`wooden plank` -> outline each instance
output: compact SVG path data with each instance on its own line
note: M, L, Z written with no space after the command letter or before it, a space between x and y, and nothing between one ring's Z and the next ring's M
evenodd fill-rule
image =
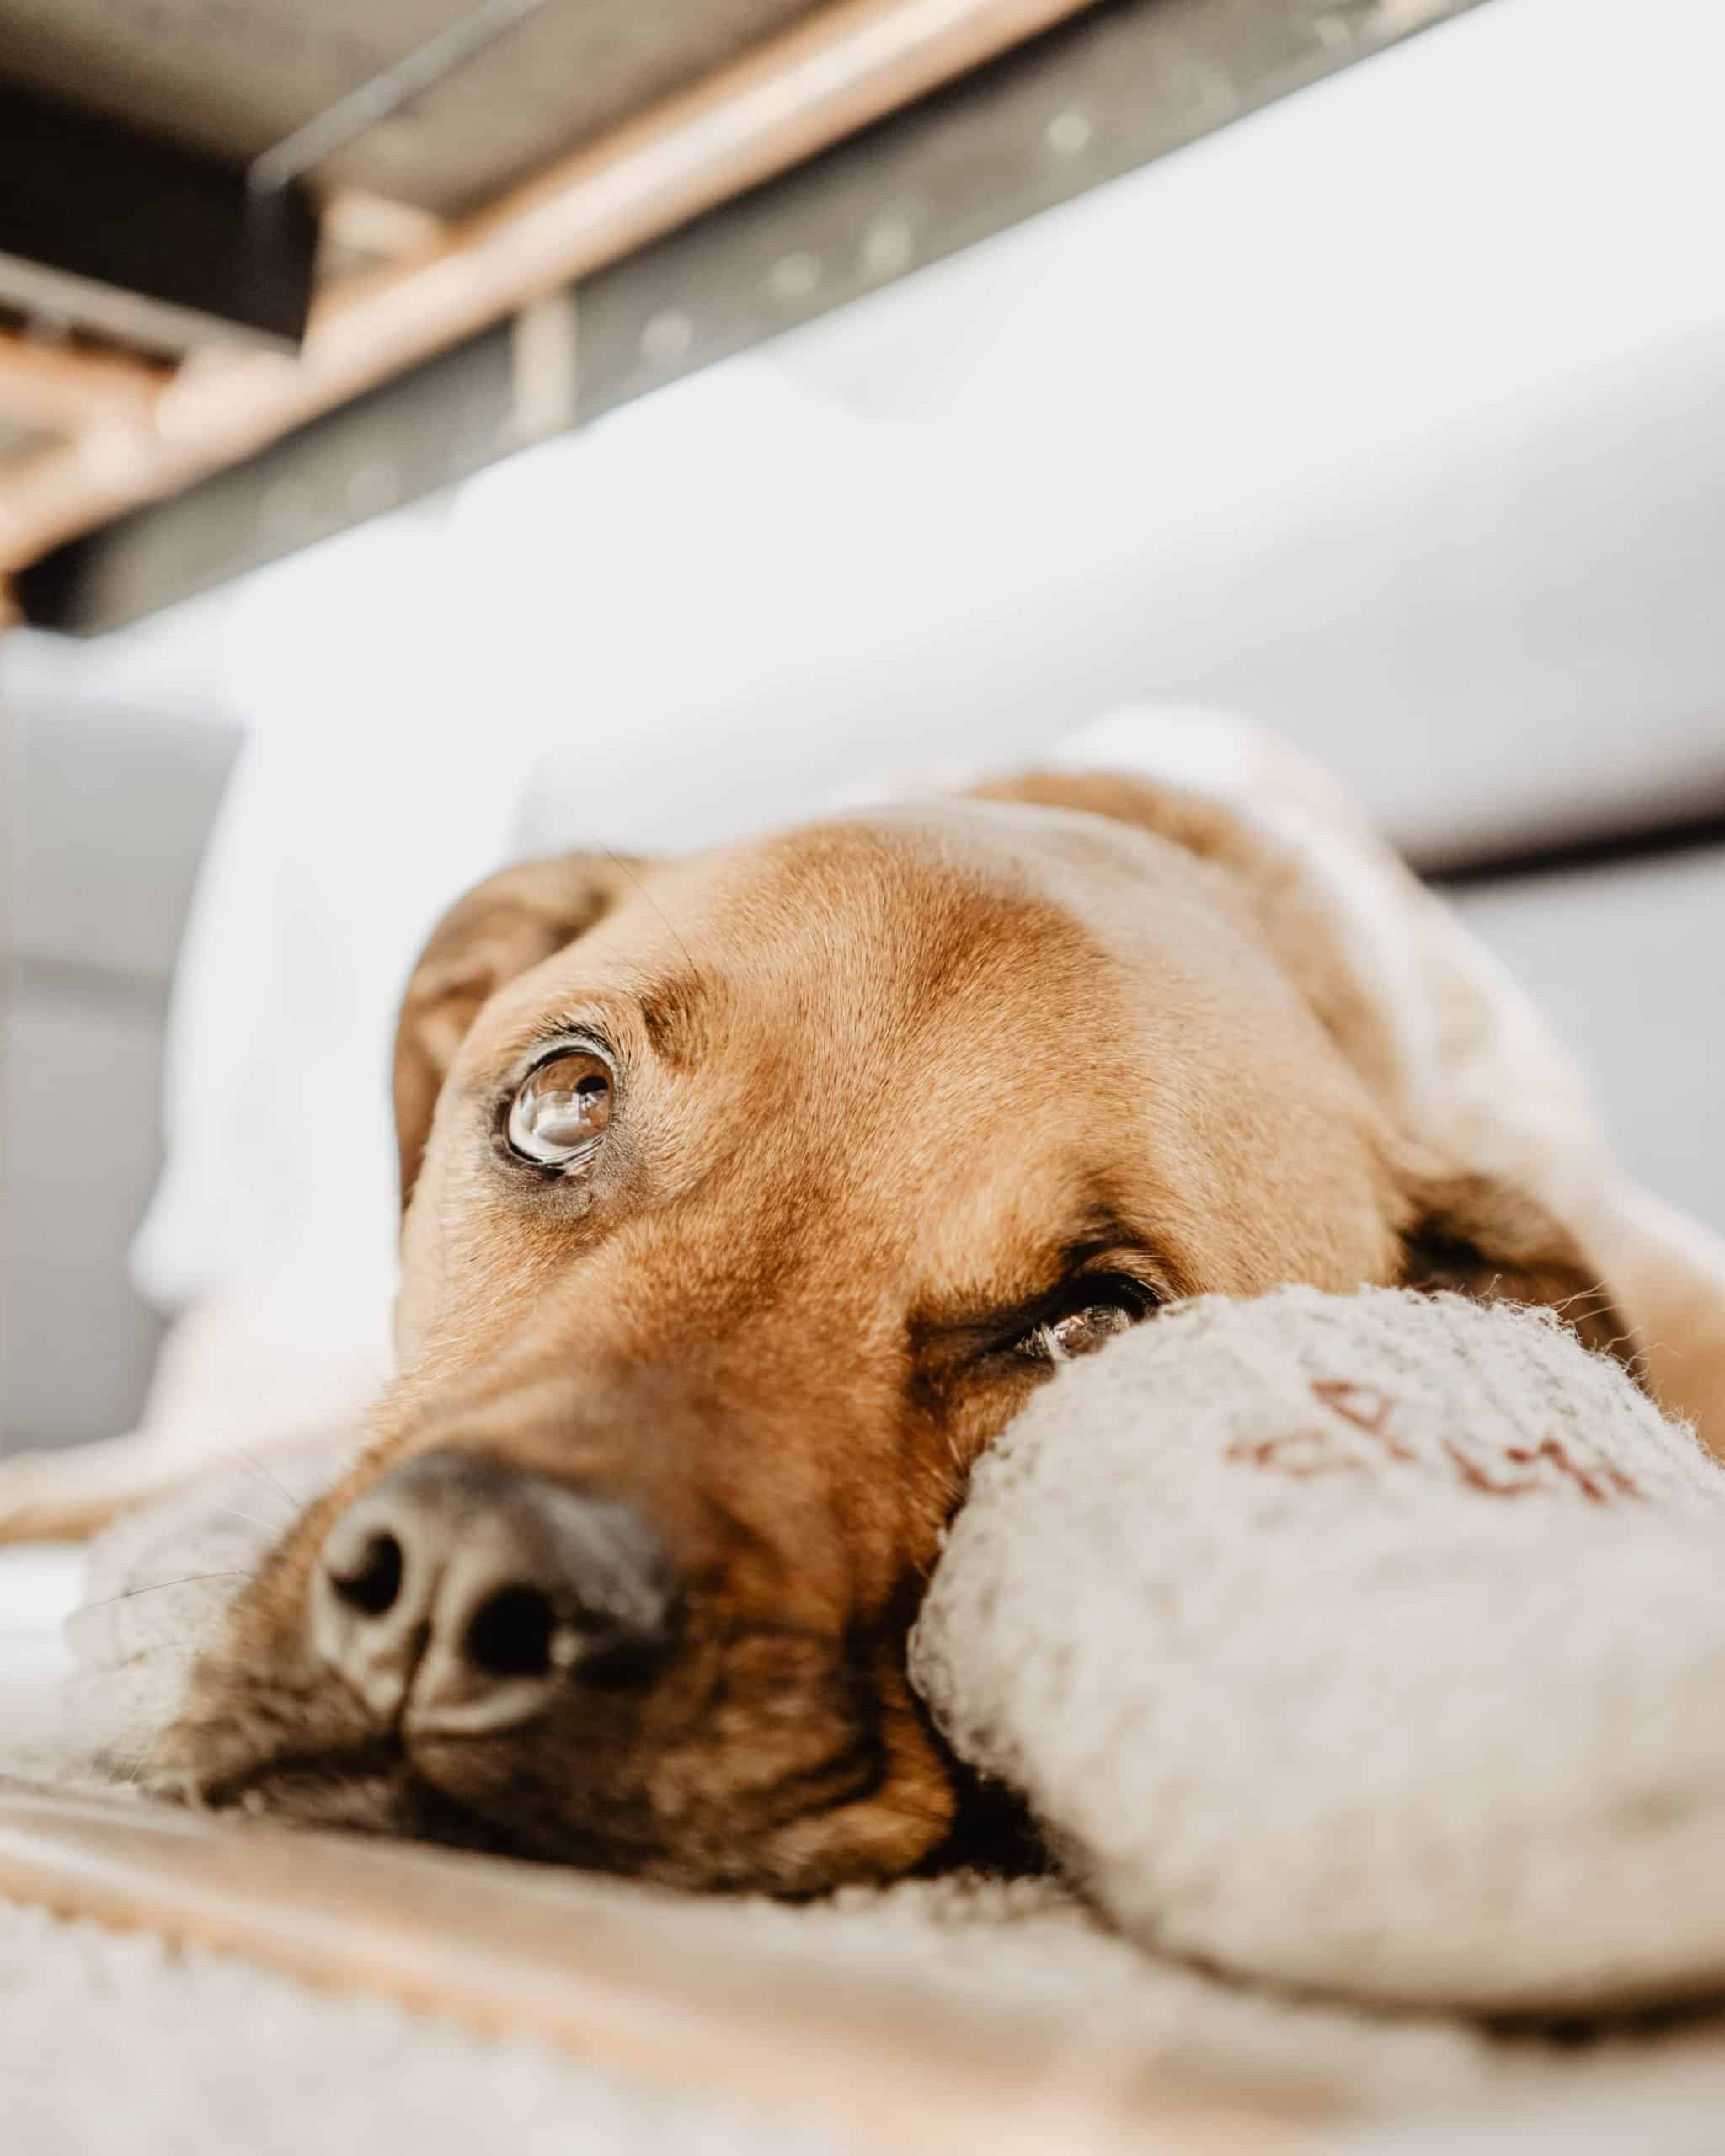
M63 341L44 341L0 329L0 416L47 430L70 430L102 417L147 418L163 386L172 377L168 369L123 354L90 350Z
M398 198L446 217L473 209L644 106L684 88L811 11L820 0L548 0L477 51L461 47L498 9L490 0L0 0L0 54L7 76L243 166L441 40L447 59L461 59L389 117L316 163L318 179Z
M905 2156L1033 2156L1080 2149L1106 2156L1296 2156L1320 2146L1306 2127L1149 2084L1137 2059L1082 2041L1043 2014L1010 2017L965 2007L921 1981L889 1982L757 1935L745 1904L681 1897L582 1876L429 1849L324 1835L0 1780L0 1892L15 1901L238 1954L318 1986L379 1991L487 2034L531 2033L614 2068L765 2111L836 2124Z
M93 524L258 452L285 435L787 168L1091 3L1089 0L834 0L795 29L696 87L622 125L398 262L344 281L320 298L298 358L238 355L199 369L163 396L149 424L104 427L14 468L0 503L0 573L18 568Z
M569 291L580 320L574 424L883 287L1156 158L1419 30L1459 16L1481 0L1374 0L1329 11L1295 0L1099 0L1067 21L660 239L584 276ZM342 530L361 517L456 483L522 445L509 331L501 326L439 355L173 496L142 506L48 555L21 579L28 616L40 625L86 634L114 628Z

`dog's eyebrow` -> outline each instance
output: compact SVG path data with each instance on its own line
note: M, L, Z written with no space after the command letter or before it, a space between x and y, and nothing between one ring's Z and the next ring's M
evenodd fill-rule
M644 979L634 985L633 998L639 1019L654 1053L663 1060L674 1065L686 1065L696 1059L704 1045L702 1001L697 985L681 974L667 974Z
M1138 1252L1151 1257L1155 1244L1141 1226L1132 1224L1108 1199L1099 1198L1075 1220L1061 1240L1049 1242L1040 1253L1037 1276L1049 1284L1044 1293L1055 1289L1091 1262L1110 1254Z
M1069 1280L1099 1257L1120 1254L1123 1270L1135 1274L1139 1268L1128 1262L1133 1253L1147 1259L1143 1284L1161 1292L1165 1283L1176 1295L1186 1292L1147 1237L1108 1209L1098 1209L1081 1218L1067 1235L1044 1246L1025 1267L1021 1288L994 1299L916 1312L910 1321L912 1343L927 1344L936 1340L1028 1328L1045 1316L1050 1303Z
M585 1037L615 1047L638 1029L656 1057L674 1065L694 1063L708 1047L708 1002L700 981L667 973L632 978L583 1003L557 1006L541 1015L523 1046L529 1054Z

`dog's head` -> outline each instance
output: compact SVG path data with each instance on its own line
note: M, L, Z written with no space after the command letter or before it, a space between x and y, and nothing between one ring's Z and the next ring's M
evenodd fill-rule
M943 1532L979 1451L1057 1366L1184 1296L1412 1279L1557 1302L1600 1337L1620 1331L1575 1249L1537 1208L1488 1184L1434 1176L1388 1103L1378 1018L1315 912L1227 819L1166 790L1047 780L801 830L674 867L579 857L510 870L463 900L433 936L406 996L395 1075L405 1198L400 1370L358 1470L302 1517L244 1592L173 1734L168 1769L209 1799L704 1883L800 1891L906 1870L950 1844L961 1788L906 1688L905 1641Z

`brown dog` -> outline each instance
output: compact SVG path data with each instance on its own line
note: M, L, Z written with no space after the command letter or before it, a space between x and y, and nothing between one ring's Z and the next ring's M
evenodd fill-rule
M971 1461L1055 1365L1187 1295L1406 1281L1561 1305L1587 1340L1625 1352L1683 1298L1706 1305L1711 1257L1685 1268L1609 1182L1576 1171L1586 1145L1546 1139L1525 1121L1526 1048L1432 905L1328 799L1286 798L1268 821L1166 783L1049 775L804 829L674 866L578 857L508 871L463 900L431 938L406 996L395 1074L405 1211L399 1367L360 1467L300 1519L243 1593L170 1739L163 1780L208 1800L590 1864L680 1882L800 1892L904 1872L952 1846L960 1785L906 1688L905 1635ZM1720 1357L1653 1370L1680 1406L1710 1409L1725 1398ZM1606 1293L1589 1235L1609 1231L1629 1272ZM1542 1065L1552 1129L1569 1113Z

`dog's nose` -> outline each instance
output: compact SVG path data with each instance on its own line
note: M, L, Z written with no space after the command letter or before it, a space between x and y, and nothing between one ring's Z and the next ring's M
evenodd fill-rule
M476 1733L506 1727L536 1713L565 1681L618 1685L648 1673L671 1642L677 1609L671 1575L660 1539L633 1508L456 1449L416 1456L385 1475L339 1518L323 1544L312 1593L311 1632L313 1650L353 1686L375 1715L419 1732Z

